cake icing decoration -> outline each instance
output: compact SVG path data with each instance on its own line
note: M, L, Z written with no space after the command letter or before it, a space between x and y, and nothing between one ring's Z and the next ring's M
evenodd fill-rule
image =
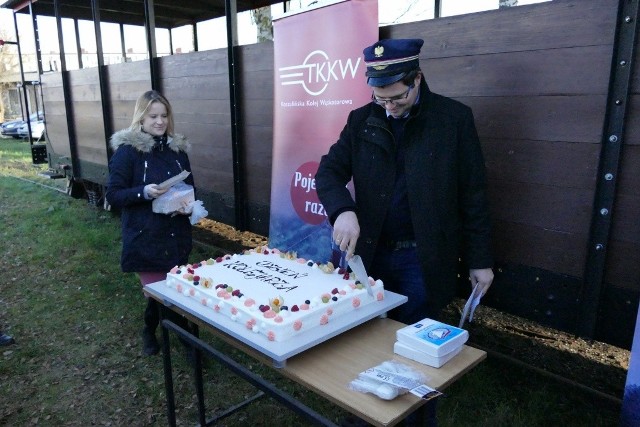
M229 317L233 321L241 322L247 329L265 336L272 341L284 341L305 330L329 323L329 317L349 316L362 306L384 300L384 289L382 281L368 280L375 292L373 297L367 295L364 285L345 269L335 268L331 262L324 264L309 259L299 258L295 252L272 249L264 245L236 254L226 255L172 268L167 276L166 285L187 297L192 297L215 313Z

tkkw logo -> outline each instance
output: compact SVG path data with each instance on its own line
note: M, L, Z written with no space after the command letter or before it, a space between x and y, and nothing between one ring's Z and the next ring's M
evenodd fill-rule
M359 57L354 65L350 57L346 61L340 60L331 61L326 53L320 50L316 50L307 55L302 64L279 68L280 77L282 85L302 85L304 89L309 95L316 96L322 94L326 89L331 81L343 80L350 75L354 79L361 60Z

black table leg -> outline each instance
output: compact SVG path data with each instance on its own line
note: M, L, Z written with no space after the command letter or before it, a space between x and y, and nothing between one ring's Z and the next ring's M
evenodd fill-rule
M189 351L193 352L194 356L194 378L198 402L199 420L201 426L207 426L205 403L204 396L203 380L202 357L202 353L200 349L189 344ZM197 324L189 322L190 333L197 338L199 338L199 328Z
M163 355L164 375L166 395L167 413L169 427L176 427L175 401L172 372L169 336L169 332L165 324L164 315L164 309L160 308L163 342L163 347L162 345Z

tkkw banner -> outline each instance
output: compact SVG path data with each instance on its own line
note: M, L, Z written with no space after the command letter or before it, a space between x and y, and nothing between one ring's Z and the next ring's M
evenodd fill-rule
M314 177L321 157L338 138L350 111L370 101L371 90L366 84L365 71L362 50L378 40L378 6L375 0L350 0L285 17L274 22L274 131L269 246L288 251L296 251L299 257L325 262L331 258L331 231L326 214L316 194Z
M635 332L632 345L627 377L624 394L620 424L621 427L636 427L640 425L640 308L639 308L636 321Z

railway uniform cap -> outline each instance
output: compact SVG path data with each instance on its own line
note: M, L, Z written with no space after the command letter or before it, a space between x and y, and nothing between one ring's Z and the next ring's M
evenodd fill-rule
M419 68L419 56L420 50L424 42L422 39L383 39L368 47L363 50L365 63L367 67L366 76L368 77L367 82L368 86L379 87L386 86L399 81L409 72Z

